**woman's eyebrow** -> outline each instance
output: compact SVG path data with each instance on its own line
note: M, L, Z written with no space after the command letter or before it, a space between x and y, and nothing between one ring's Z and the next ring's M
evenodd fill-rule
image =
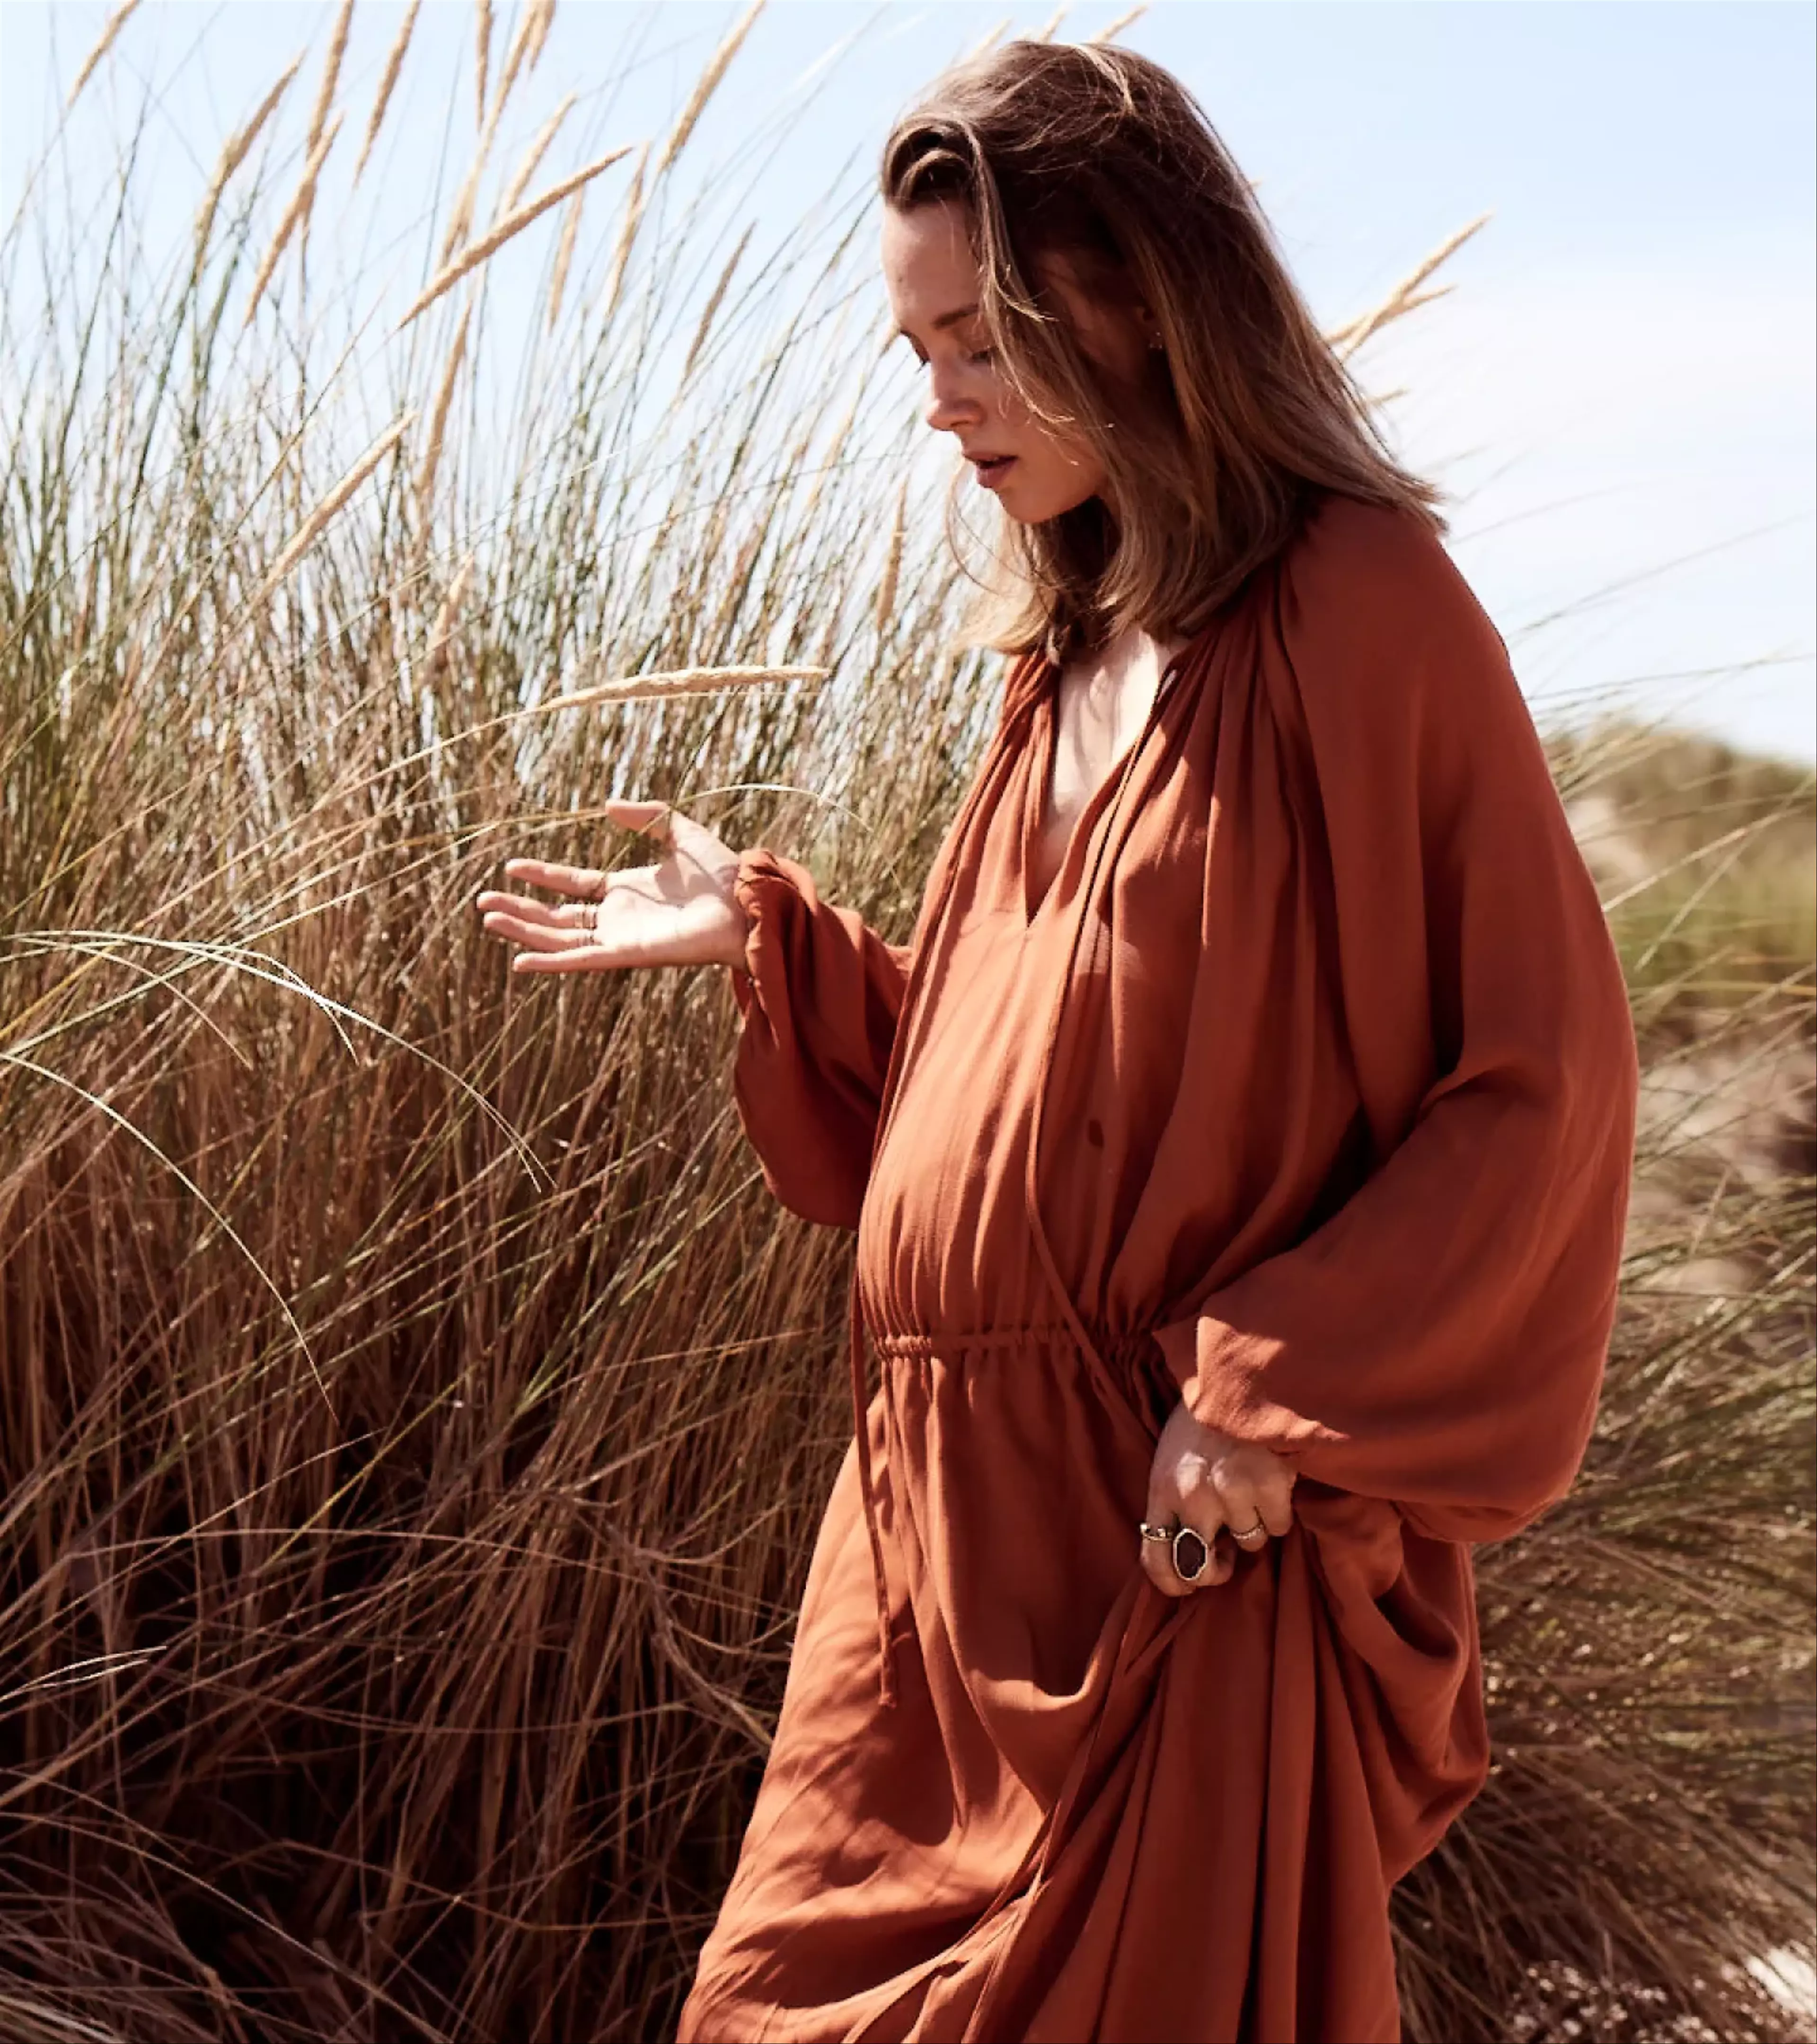
M975 303L962 306L939 315L930 323L933 331L943 331L978 314L981 308ZM913 339L914 336L905 328L897 325L892 332L891 339Z

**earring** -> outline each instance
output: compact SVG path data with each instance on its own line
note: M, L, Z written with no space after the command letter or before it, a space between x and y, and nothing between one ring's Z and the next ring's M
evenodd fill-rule
M1162 336L1157 333L1151 336L1147 344L1149 351L1152 352L1165 352L1165 343Z

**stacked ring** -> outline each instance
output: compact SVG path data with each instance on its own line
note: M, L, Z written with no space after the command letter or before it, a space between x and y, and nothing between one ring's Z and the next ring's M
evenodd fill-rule
M1166 1527L1143 1520L1139 1522L1139 1531L1143 1542L1170 1546L1174 1572L1182 1581L1195 1582L1204 1574L1211 1561L1212 1547L1193 1527L1178 1523ZM1270 1537L1266 1523L1258 1517L1254 1525L1231 1536L1249 1551L1250 1543Z

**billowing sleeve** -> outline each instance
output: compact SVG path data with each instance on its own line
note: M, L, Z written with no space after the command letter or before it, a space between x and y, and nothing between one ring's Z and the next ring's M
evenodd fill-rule
M1288 1455L1299 1473L1345 1490L1392 1500L1421 1529L1441 1538L1481 1541L1513 1533L1567 1490L1588 1443L1612 1321L1629 1186L1638 1070L1630 1010L1615 950L1500 636L1436 538L1371 510L1359 541L1310 556L1285 590L1278 632L1308 774L1302 802L1314 821L1343 1024L1378 1162L1358 1189L1308 1234L1215 1290L1157 1336L1189 1407L1202 1421Z
M855 912L823 901L806 867L759 845L740 853L734 893L748 919L744 970L730 969L742 1022L734 1069L734 1097L743 1126L760 1161L765 1181L782 1204L811 1221L856 1228L867 1178L879 1105L912 951L884 941Z

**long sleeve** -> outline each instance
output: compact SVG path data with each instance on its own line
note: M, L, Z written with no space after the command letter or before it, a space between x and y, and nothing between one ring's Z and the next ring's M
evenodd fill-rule
M1629 1181L1637 1076L1634 1037L1618 961L1500 637L1437 540L1378 520L1341 559L1313 555L1283 593L1284 701L1307 771L1299 798L1309 818L1339 1004L1377 1163L1359 1188L1309 1234L1224 1283L1157 1337L1191 1409L1204 1422L1289 1455L1300 1473L1342 1489L1390 1500L1426 1532L1475 1541L1514 1532L1568 1489L1588 1441L1611 1323Z
M765 1181L782 1203L810 1221L856 1228L866 1181L879 1103L912 951L882 940L855 912L823 901L804 866L758 845L740 854L734 893L749 918L745 970L730 972L742 1024L734 1070L734 1096L743 1126L761 1162Z

